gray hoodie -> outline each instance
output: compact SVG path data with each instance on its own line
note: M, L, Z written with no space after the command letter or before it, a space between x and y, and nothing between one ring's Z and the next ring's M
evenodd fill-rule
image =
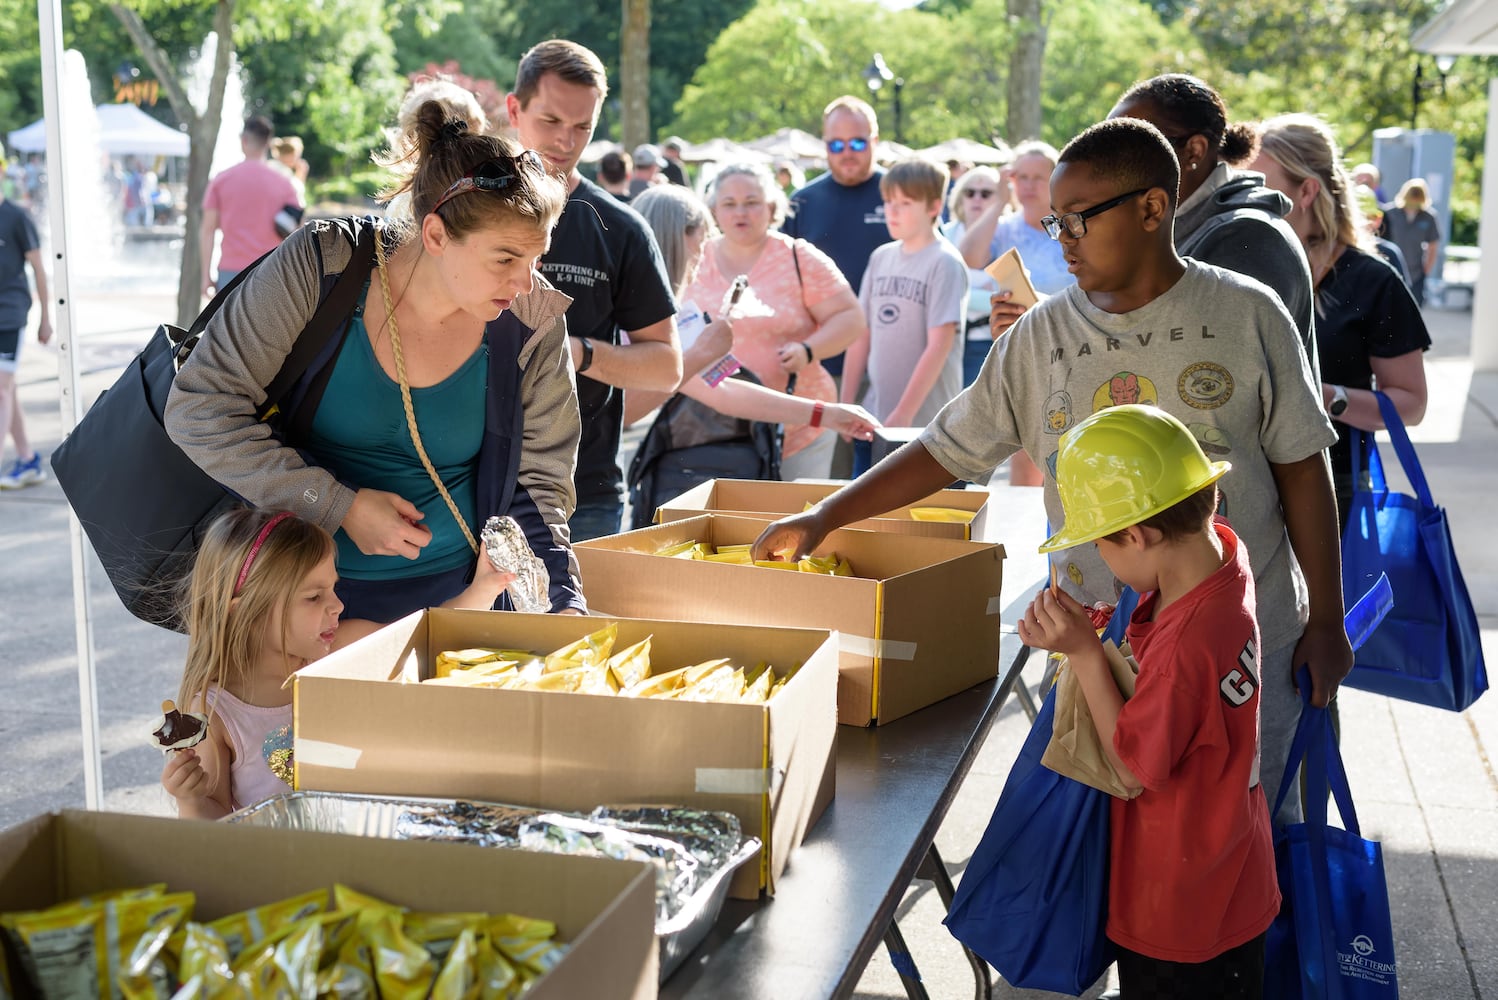
M1264 174L1236 170L1220 162L1199 189L1179 205L1175 219L1175 240L1179 254L1256 278L1274 290L1293 317L1316 382L1320 381L1314 330L1314 293L1308 264L1298 236L1284 219L1293 207L1289 198L1264 184Z

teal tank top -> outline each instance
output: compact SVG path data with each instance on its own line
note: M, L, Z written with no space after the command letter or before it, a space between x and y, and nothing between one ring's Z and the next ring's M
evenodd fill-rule
M376 360L362 316L362 298L312 423L307 449L346 486L390 491L413 503L425 516L420 523L433 533L417 560L363 554L342 529L335 533L337 571L343 577L365 580L400 579L442 573L470 563L476 558L454 517L422 465L412 441L398 383L387 375ZM487 338L458 370L437 385L411 389L414 412L425 451L470 528L475 521L477 463L484 431L488 352Z

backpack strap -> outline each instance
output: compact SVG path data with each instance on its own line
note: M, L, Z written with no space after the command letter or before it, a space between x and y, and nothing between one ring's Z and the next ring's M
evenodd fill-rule
M347 267L338 275L332 288L322 300L313 316L300 335L278 374L267 387L265 400L257 410L257 418L263 420L275 413L279 403L312 363L353 311L372 267L376 226L370 222L355 220L359 230L357 236L344 232L354 246L353 255ZM316 408L303 405L298 412Z

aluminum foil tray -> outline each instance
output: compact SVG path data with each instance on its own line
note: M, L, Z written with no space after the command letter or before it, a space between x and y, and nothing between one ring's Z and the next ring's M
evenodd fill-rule
M231 814L224 821L279 829L302 830L391 839L443 839L520 850L518 831L521 823L555 810L437 798L398 798L322 792L288 792ZM761 845L756 838L745 838L727 860L703 879L672 916L657 918L656 930L660 951L660 976L664 983L708 933L720 913L735 872L759 852ZM471 810L467 829L444 831L440 823L431 823L432 814L444 815L455 809Z

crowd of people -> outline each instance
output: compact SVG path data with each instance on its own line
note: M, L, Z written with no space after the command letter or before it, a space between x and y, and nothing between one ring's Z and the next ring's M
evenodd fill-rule
M1058 149L1026 140L1000 168L909 159L881 168L876 110L855 96L830 99L821 122L828 171L795 189L763 163L724 163L700 197L686 185L679 139L608 152L591 180L578 169L609 90L601 60L579 44L554 39L526 51L505 104L512 137L499 137L472 95L440 79L412 88L381 160L396 175L385 220L301 223L306 173L301 147L255 116L240 135L245 160L209 183L201 231L204 292L234 287L175 381L164 425L186 454L255 509L230 513L206 536L189 591L191 649L180 701L231 721L212 744L169 760L161 780L186 815L220 815L279 789L269 754L290 721L284 678L304 663L418 607L507 607L506 582L475 540L488 516L508 513L549 571L551 612L588 611L572 543L621 530L628 482L619 454L624 426L696 408L728 417L718 448L758 449L768 433L779 478L852 478L822 504L769 526L754 547L756 559L800 558L836 527L915 502L954 481L986 482L1007 459L1012 483L1044 487L1054 580L1020 623L1023 641L1072 656L1117 773L1141 795L1115 802L1110 936L1120 948L1124 996L1257 996L1266 927L1278 908L1269 827L1299 814L1296 795L1271 817L1299 711L1291 666L1309 664L1314 704L1326 705L1353 664L1342 621L1338 517L1355 488L1348 430L1381 428L1377 389L1414 425L1426 406L1420 297L1440 240L1424 184L1414 179L1384 208L1373 176L1355 180L1327 123L1302 113L1234 123L1220 94L1199 78L1171 73L1131 86L1105 119ZM18 453L0 487L37 481L12 387L28 262L46 296L34 232L0 199L7 230L0 280L0 436L9 429ZM368 269L363 293L268 424L255 406L346 269ZM1094 626L1128 586L1145 595L1128 626L1142 671L1128 703L1100 682ZM1018 251L1040 302L1017 303L983 269L1006 250ZM883 426L921 429L917 439L876 464L868 444ZM1394 249L1379 247L1365 210L1370 193ZM1197 471L1163 492L1148 480L1178 466ZM663 497L634 489L635 525Z

